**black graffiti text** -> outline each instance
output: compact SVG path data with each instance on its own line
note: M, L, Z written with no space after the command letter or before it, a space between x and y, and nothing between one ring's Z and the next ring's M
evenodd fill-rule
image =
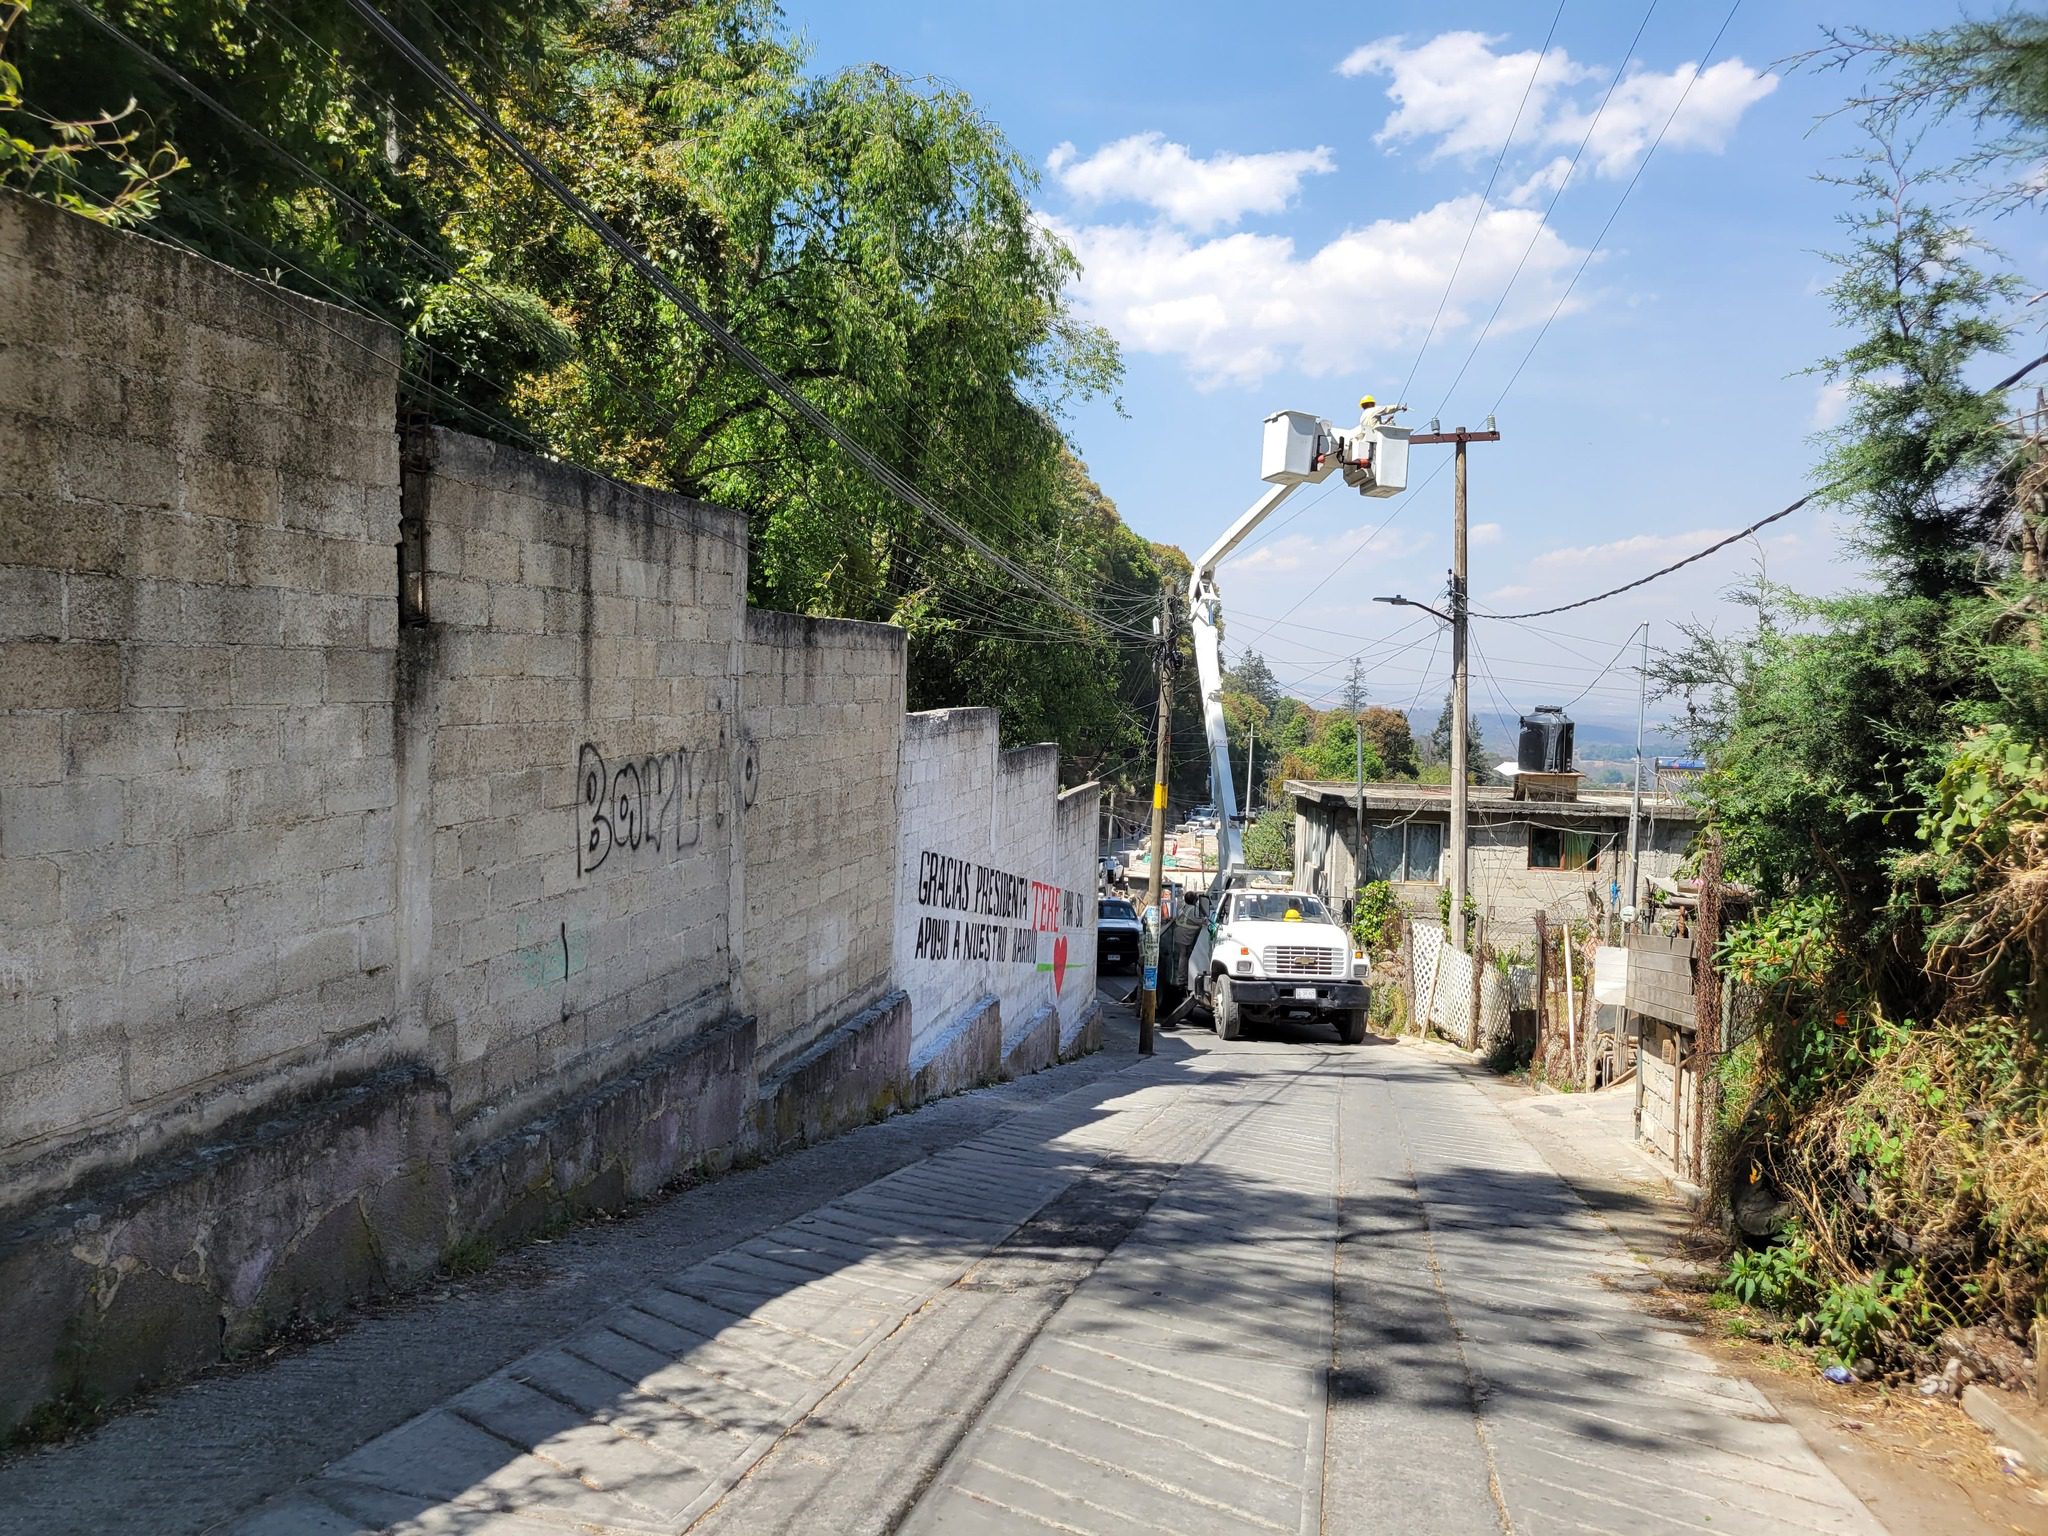
M634 757L612 768L593 744L585 742L579 750L577 776L579 802L578 873L585 876L601 868L617 849L633 853L646 849L672 858L701 841L701 755L682 748Z

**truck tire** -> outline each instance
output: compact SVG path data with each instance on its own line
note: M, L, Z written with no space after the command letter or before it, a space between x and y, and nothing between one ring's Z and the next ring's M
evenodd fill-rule
M1212 1017L1215 1035L1221 1040L1236 1040L1242 1037L1242 1019L1228 976L1218 976L1213 984Z
M1340 1016L1339 1030L1342 1043L1348 1046L1361 1045L1366 1040L1368 1011L1364 1009L1351 1009Z

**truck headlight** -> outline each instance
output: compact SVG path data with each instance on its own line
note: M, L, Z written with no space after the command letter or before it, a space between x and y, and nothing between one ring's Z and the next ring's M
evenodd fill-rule
M1240 959L1236 965L1236 974L1240 976L1250 976L1253 971L1253 963L1248 959Z

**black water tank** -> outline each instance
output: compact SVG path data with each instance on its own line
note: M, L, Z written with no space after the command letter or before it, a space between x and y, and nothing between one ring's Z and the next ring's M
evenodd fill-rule
M1573 742L1573 724L1558 706L1539 706L1533 714L1521 717L1517 761L1519 771L1535 773L1562 773L1571 771L1574 757Z

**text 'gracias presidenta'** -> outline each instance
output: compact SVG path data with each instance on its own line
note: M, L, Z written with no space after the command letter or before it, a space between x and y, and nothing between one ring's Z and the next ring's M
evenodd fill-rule
M927 850L920 855L917 895L918 905L1000 919L1029 919L1033 930L1044 932L1084 925L1090 915L1087 896L999 868Z

